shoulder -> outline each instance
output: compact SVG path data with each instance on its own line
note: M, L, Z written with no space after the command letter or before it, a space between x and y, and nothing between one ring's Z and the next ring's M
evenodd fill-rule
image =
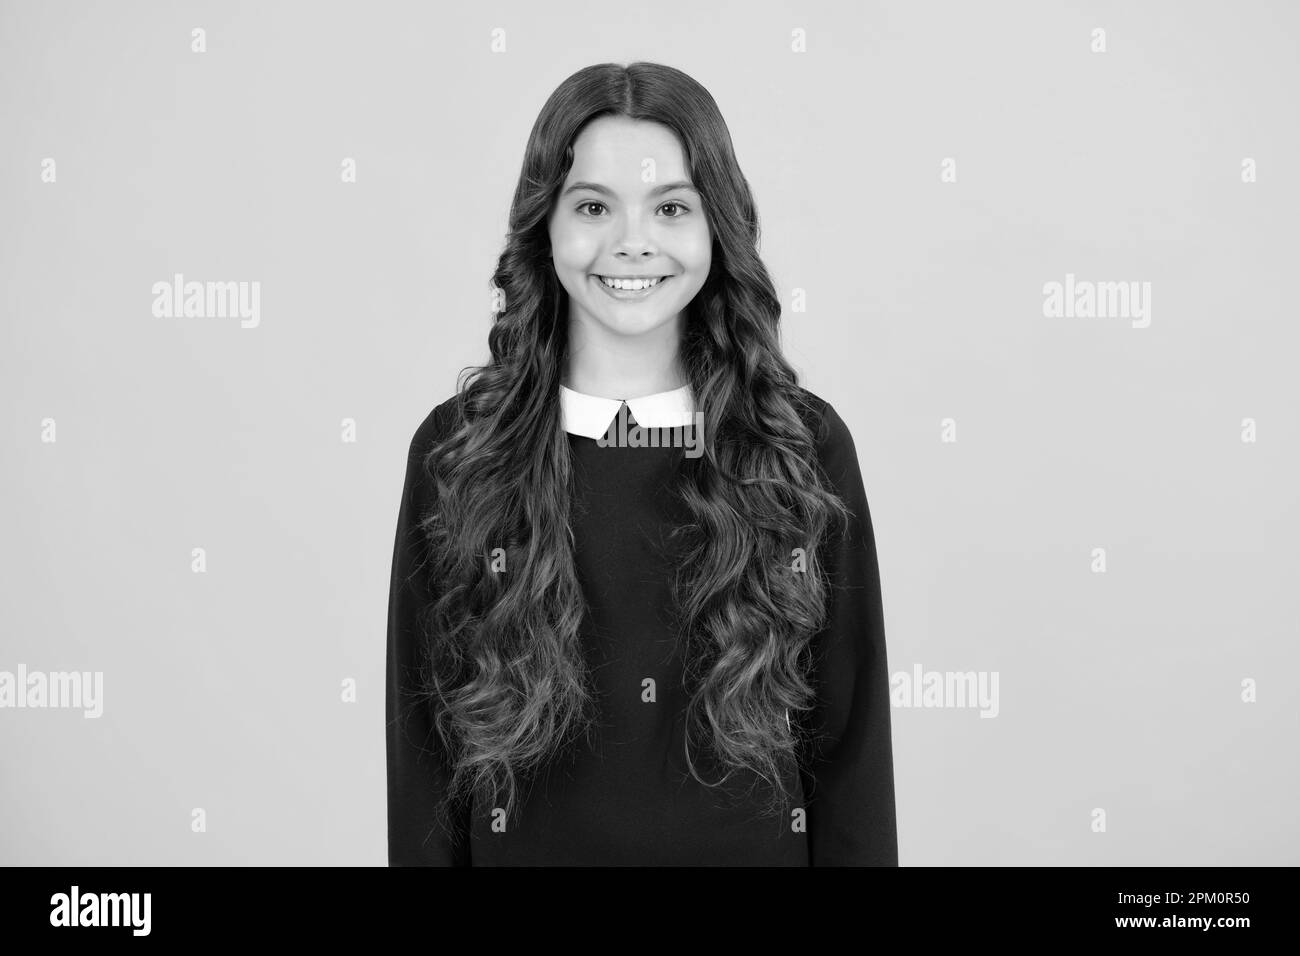
M423 513L436 496L434 480L429 467L428 455L432 448L452 435L460 413L457 395L437 405L426 413L412 435L407 453L405 493L416 513Z
M455 431L461 415L458 395L453 395L431 409L414 431L410 445L411 455L423 457L433 446L445 440Z
M865 493L863 477L856 446L850 428L832 404L809 390L798 387L804 414L810 421L810 427L814 440L818 465L831 486L843 500L860 503Z
M831 403L809 390L799 386L797 390L799 401L799 410L813 436L818 455L824 466L840 470L850 461L856 465L856 449L850 429ZM833 473L832 478L839 477Z

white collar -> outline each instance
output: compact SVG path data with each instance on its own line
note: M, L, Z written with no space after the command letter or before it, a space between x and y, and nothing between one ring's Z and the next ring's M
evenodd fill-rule
M688 426L693 423L695 410L692 390L689 383L677 389L624 400L599 397L577 392L561 384L560 395L562 427L569 433L597 439L606 433L625 400L635 422L640 426L658 428Z

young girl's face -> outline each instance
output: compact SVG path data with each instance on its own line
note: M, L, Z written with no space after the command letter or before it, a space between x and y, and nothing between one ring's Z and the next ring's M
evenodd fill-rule
M658 123L604 115L589 123L574 141L574 160L548 221L553 263L559 280L569 295L569 321L587 324L590 330L629 336L665 331L680 336L686 308L707 279L711 263L711 236L700 197L689 180L683 152L674 132ZM659 279L654 285L623 289L610 288L603 279L616 278Z

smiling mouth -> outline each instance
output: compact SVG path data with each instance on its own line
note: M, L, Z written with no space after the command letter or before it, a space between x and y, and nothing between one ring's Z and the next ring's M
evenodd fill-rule
M673 276L648 277L635 279L614 279L596 274L592 277L608 294L617 299L637 299L644 298L652 294L661 286L670 280Z

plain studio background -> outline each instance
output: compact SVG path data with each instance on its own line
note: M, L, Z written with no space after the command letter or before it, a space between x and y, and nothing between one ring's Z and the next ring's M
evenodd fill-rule
M4 4L0 9L3 471L2 670L103 672L103 717L65 709L0 709L0 860L22 864L383 864L385 859L384 646L390 564L407 444L427 411L452 393L458 370L486 359L490 282L528 131L548 92L577 68L602 61L658 60L692 73L718 99L762 215L762 252L785 304L784 343L806 386L835 404L856 439L880 554L891 670L998 674L998 716L971 708L893 708L902 864L1300 864L1297 651L1296 346L1298 10L1286 3L746 3L590 4ZM153 283L186 280L260 282L260 320L154 317ZM1044 316L1045 283L1150 282L1150 320ZM206 30L206 53L191 52L193 29Z

